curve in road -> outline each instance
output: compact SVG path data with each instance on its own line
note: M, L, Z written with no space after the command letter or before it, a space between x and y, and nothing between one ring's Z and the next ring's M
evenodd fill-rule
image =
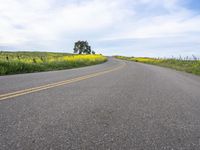
M150 65L118 60L110 58L108 62L100 65L93 66L77 69L39 73L5 76L0 77L0 93L9 93L13 91L18 91L61 81L72 79L90 74L94 74L100 71L119 66L125 63L126 67L81 81L27 94L12 98L9 100L0 101L0 149L63 149L115 149L157 150L200 150L200 77L168 69Z

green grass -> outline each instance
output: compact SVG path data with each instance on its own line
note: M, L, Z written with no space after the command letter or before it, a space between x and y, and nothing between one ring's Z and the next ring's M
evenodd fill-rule
M1 51L0 54L0 75L16 74L21 73L27 73L44 71L57 70L74 68L92 65L98 64L107 61L107 58L101 55L78 55L63 53L40 52L9 52Z
M174 69L181 71L183 71L194 74L199 75L200 75L200 60L191 60L175 59L176 58L172 59L159 59L143 57L128 57L120 56L116 56L116 58L126 60L138 62L150 64L166 67Z

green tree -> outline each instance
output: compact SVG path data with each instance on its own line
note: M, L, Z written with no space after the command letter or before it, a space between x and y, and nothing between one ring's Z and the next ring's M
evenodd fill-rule
M83 54L83 53L86 54L91 54L92 53L91 46L90 47L87 41L77 41L76 43L75 41L74 49L74 53Z

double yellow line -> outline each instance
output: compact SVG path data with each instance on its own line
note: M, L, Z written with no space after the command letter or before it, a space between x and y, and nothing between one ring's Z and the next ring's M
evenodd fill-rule
M26 89L13 92L2 94L0 96L0 101L3 100L4 100L20 96L25 95L31 93L40 91L52 88L64 85L71 83L77 82L83 80L84 80L98 76L111 72L118 70L124 67L125 65L125 63L123 63L123 64L115 68L106 70L99 72L83 76L71 79L66 80L53 83L40 86Z

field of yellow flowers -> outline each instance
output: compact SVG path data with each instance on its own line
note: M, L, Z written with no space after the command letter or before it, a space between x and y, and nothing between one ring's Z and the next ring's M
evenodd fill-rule
M183 71L194 74L199 75L200 75L200 60L194 57L194 59L182 58L168 58L170 59L157 58L139 57L132 57L116 56L116 58L120 59L133 61L138 62L150 64L156 65L164 67L166 67L174 69L181 71Z
M107 61L107 57L100 55L75 55L63 53L59 53L41 52L5 52L1 51L0 54L0 75L14 74L21 73L26 73L44 71L56 70L67 69L86 66L97 64Z

